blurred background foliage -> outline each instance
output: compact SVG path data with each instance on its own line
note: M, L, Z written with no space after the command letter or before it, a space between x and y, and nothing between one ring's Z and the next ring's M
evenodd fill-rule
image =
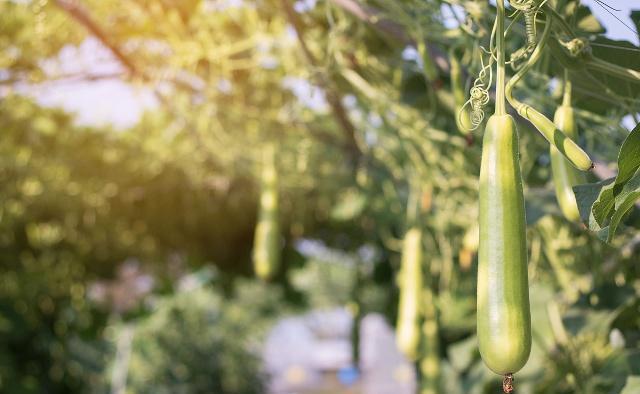
M260 342L276 318L308 309L347 305L356 318L378 311L394 322L398 290L396 284L410 178L423 183L425 266L433 286L438 316L443 393L486 393L497 388L498 379L482 365L475 343L475 261L474 228L477 224L477 180L480 158L480 134L461 135L455 127L456 103L450 88L448 52L461 53L468 80L479 72L478 49L491 27L493 9L480 1L322 1L110 0L0 1L0 343L0 391L10 393L114 393L126 381L127 393L258 393L266 390L260 363ZM638 210L632 211L618 235L609 245L580 225L565 221L553 197L547 144L520 119L522 168L526 189L534 350L530 361L519 377L519 393L608 393L633 392L640 370L640 246ZM128 129L80 125L65 110L45 107L29 91L50 81L92 81L115 78L151 92L159 104ZM283 247L282 270L271 284L251 280L251 251L259 194L259 158L266 141L277 143ZM619 125L636 97L626 87L592 98L593 85L577 85L576 104L582 143L604 168L615 162L619 146L629 132ZM560 94L545 91L559 76L560 65L549 56L520 89L530 103L551 114ZM92 38L109 51L113 67L66 71L58 55ZM478 37L444 23L450 4L470 19ZM640 65L600 46L597 54L611 62ZM583 29L596 34L604 30L585 7Z

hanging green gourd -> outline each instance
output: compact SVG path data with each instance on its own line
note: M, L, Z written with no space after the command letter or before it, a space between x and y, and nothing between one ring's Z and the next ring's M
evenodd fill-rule
M418 217L421 201L420 188L412 183L408 204L407 213L409 227L405 235L402 250L401 265L399 277L399 285L400 291L397 324L397 346L409 359L413 360L417 359L420 340L420 299L422 295L422 231L419 224Z
M551 166L556 195L561 211L567 220L578 222L580 221L580 215L577 204L575 195L572 188L576 185L584 182L584 178L583 174L576 170L552 144L550 150ZM565 74L563 101L562 105L558 107L555 113L554 120L555 125L568 137L573 139L577 139L577 131L573 109L571 105L571 83L568 77L568 73Z
M514 120L508 115L492 115L487 122L483 143L479 201L480 205L480 236L478 260L477 330L480 352L485 363L493 371L502 375L515 373L523 367L529 356L531 343L524 205L523 190L518 157L518 136Z
M254 270L257 276L264 280L270 279L274 276L278 269L280 261L280 252L281 246L280 242L279 221L278 192L278 177L276 165L276 151L274 145L268 145L263 152L263 156L261 176L261 192L259 205L258 220L255 232L253 255Z
M422 328L422 356L420 361L421 385L420 394L438 394L441 392L440 387L440 374L441 374L439 342L439 331L438 318L431 275L427 273L425 278L426 282L424 286L422 310L423 317Z
M528 360L531 346L531 328L528 283L524 199L518 147L518 135L514 119L505 110L505 85L504 0L498 0L496 26L497 68L495 113L488 119L483 139L479 192L479 236L477 303L477 333L480 353L485 364L494 372L504 376L505 391L510 392L512 374L520 370Z

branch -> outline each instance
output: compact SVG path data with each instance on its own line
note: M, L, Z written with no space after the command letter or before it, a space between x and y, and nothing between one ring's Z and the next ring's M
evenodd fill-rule
M54 3L60 8L66 12L73 18L81 24L93 35L105 45L125 68L134 76L142 76L137 68L131 60L113 43L111 41L103 30L92 18L87 10L75 0L54 0Z
M327 100L332 110L334 117L342 129L347 141L347 150L352 160L352 164L356 165L358 157L363 154L357 143L355 136L356 128L348 117L347 112L343 106L342 99L337 90L333 88L331 81L321 74L316 72L315 75L318 83L325 89L327 96ZM298 41L304 55L310 66L315 70L319 67L319 63L308 47L304 39L304 27L288 0L282 0L282 5L288 20L295 30Z
M402 25L385 18L380 11L368 6L359 4L359 3L353 0L331 0L329 1L346 11L358 19L372 25L377 29L405 44L410 44L414 42L406 33Z
M75 0L54 0L55 4L70 15L74 19L80 23L106 47L109 49L116 58L127 70L131 76L135 76L141 78L145 81L153 80L142 70L136 67L132 60L115 45L108 37L104 31L94 20L86 9ZM156 85L153 90L155 96L173 115L179 118L180 114L173 109L170 98L163 94ZM176 85L193 93L202 92L196 87L178 75L170 78L169 80ZM200 136L190 124L186 129L188 130L198 143L198 149L203 149L204 145ZM206 164L214 166L219 166L210 154L205 154ZM196 82L203 84L200 80Z
M72 82L83 82L87 81L91 82L95 81L115 79L119 79L123 77L123 72L111 72L109 73L98 74L84 73L78 73L64 74L52 76L48 76L46 82L60 82L65 83ZM27 77L20 78L19 76L14 76L10 78L0 80L0 85L13 85L18 83L37 84L32 81L29 81Z

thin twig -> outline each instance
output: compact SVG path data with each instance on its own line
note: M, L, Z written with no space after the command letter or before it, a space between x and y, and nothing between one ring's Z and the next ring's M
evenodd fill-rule
M327 96L327 100L332 110L334 117L340 126L347 141L347 149L353 164L355 165L362 152L355 137L356 128L349 118L346 110L343 105L341 96L333 86L331 81L323 74L316 72L315 75L317 81L325 90ZM315 70L319 70L319 63L309 48L304 39L304 25L292 7L288 0L282 0L282 5L289 23L293 26L300 46L305 57L310 66Z

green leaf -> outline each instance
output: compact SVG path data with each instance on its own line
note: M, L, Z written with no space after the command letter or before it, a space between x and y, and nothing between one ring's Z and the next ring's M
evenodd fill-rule
M640 167L640 124L638 124L625 140L620 150L618 161L619 172L616 178L614 189L614 194L618 194L626 182L630 180Z
M591 221L596 220L598 228L605 227L607 218L610 217L615 205L615 197L614 192L615 180L614 182L603 187L597 200L594 202L591 210L592 214L589 221L589 227L595 229L595 224Z
M627 137L621 147L618 157L618 174L615 178L593 184L579 185L573 188L582 220L588 223L590 230L598 232L598 237L606 241L611 242L622 219L640 197L640 139L640 123Z
M634 394L640 392L640 376L628 376L624 387L620 394Z
M582 221L586 223L590 221L591 210L594 203L598 198L603 188L613 182L615 178L611 178L597 183L577 185L573 187L574 194L576 195L576 199Z
M607 238L607 242L611 242L612 239L620 222L625 214L632 208L637 200L640 199L640 172L626 184L622 192L616 197L615 206L615 211L611 219Z

